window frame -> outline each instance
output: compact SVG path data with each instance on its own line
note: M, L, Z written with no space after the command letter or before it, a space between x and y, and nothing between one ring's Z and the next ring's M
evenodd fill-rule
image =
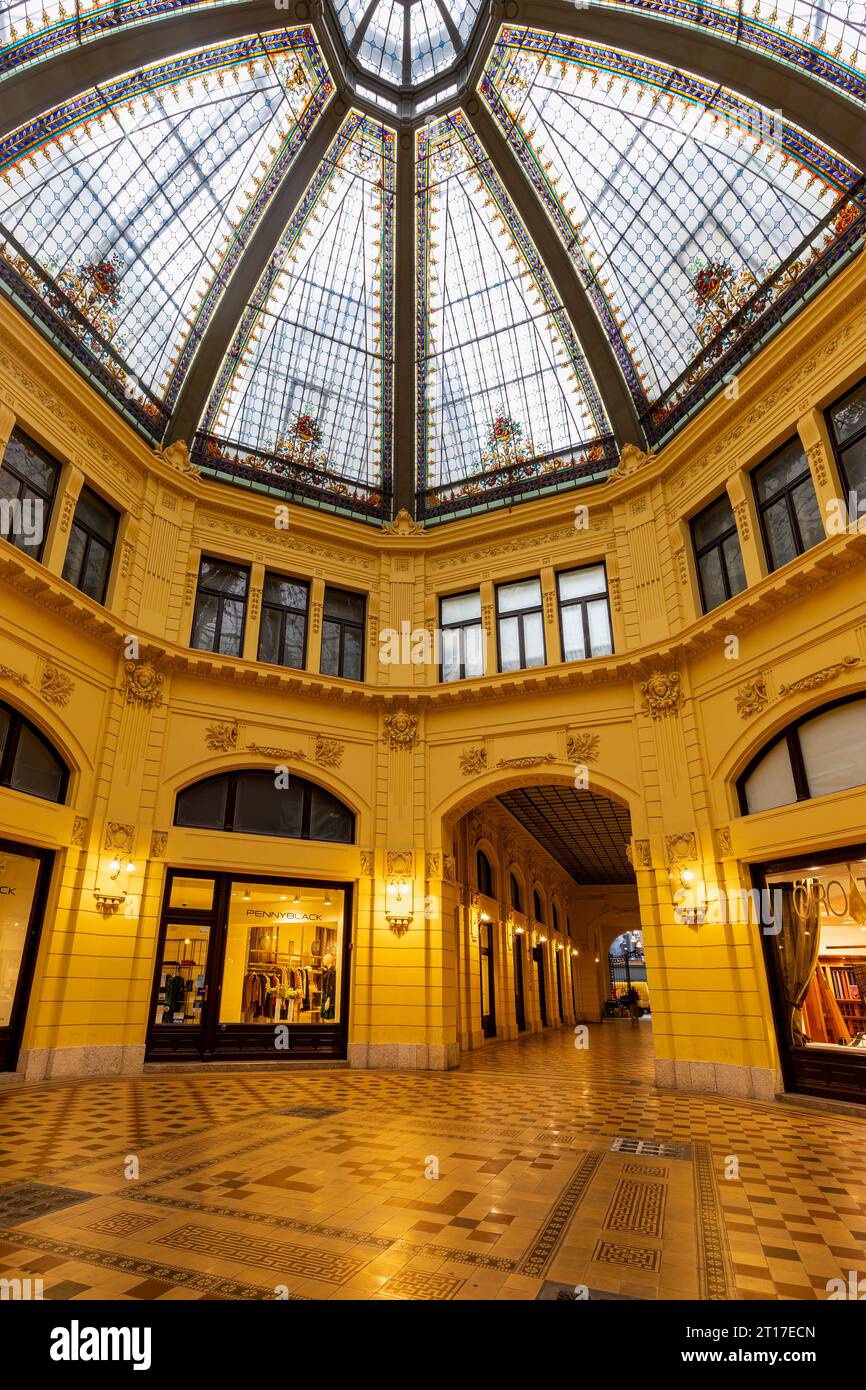
M65 805L70 777L70 768L60 752L42 731L30 720L13 706L4 701L0 701L0 708L10 716L10 722L5 744L0 755L0 788L22 795L35 797L56 805ZM21 729L26 729L43 745L60 766L62 773L58 798L50 798L12 785L11 778L20 742Z
M251 567L235 560L227 560L217 555L201 554L199 558L199 571L197 580L190 632L190 646L191 650L208 652L217 656L227 656L231 659L242 659L246 639L251 573ZM217 592L202 586L202 568L205 563L220 563L234 568L246 574L246 585L243 597ZM243 609L240 649L238 653L224 653L219 650L225 601L241 602ZM199 599L202 594L216 599L218 604L217 619L214 632L215 645L208 648L197 647L193 640L195 633Z
M364 681L366 668L366 624L368 608L368 594L364 591L348 589L332 585L325 585L322 601L322 639L324 635L324 626L326 622L338 625L340 629L338 668L337 673L324 671L322 667L322 649L320 644L319 661L319 673L330 678L345 679L359 682ZM360 625L348 619L329 617L326 610L327 600L329 592L342 595L347 594L362 600L363 613ZM345 636L348 629L360 631L360 671L357 677L344 675L343 671L345 652Z
M548 664L544 615L544 596L540 575L531 575L523 578L504 580L496 584L495 591L497 658L497 670L499 674L511 675L521 671L540 670ZM536 581L539 587L539 602L536 607L509 610L505 615L499 611L500 591L515 584L526 583ZM508 619L518 619L518 642L521 664L507 671L502 666L501 622L503 618ZM542 661L536 666L527 666L525 660L524 618L529 615L538 613L541 617Z
M234 824L237 802L237 784L241 777L257 776L273 781L272 773L260 768L239 768L198 779L177 791L175 796L172 825L182 830L204 830L213 833L227 833L258 836L283 840L304 840L311 843L336 845L355 844L357 836L357 815L352 808L328 788L299 775L290 774L303 788L303 794L300 836L292 836L266 831L251 831L236 828ZM227 780L226 804L222 826L182 824L177 820L179 799L189 790L223 779ZM332 798L352 817L352 838L348 840L327 840L310 837L309 832L313 791L318 791Z
M0 461L0 470L4 470L18 481L18 498L20 502L22 490L28 488L47 504L47 513L42 540L37 551L29 550L15 544L8 536L4 538L22 553L28 554L39 563L42 563L47 537L62 471L62 463L24 431L14 426L4 449L3 457ZM6 449L15 438L54 467L54 478L51 493L47 496L31 480L22 478L14 466L6 460Z
M492 862L486 852L479 848L476 852L476 883L479 893L487 897L496 898L496 878ZM482 886L482 874L481 870L482 862L486 865L485 873L488 886Z
M741 816L768 814L768 812L750 812L746 801L746 782L756 768L771 751L783 742L787 744L793 779L797 796L796 801L788 804L792 806L816 799L809 790L808 780L799 737L799 730L804 725L836 708L860 701L866 705L866 691L857 691L809 710L802 714L761 747L737 778L736 785L737 795ZM820 793L820 795L839 795L835 793ZM779 811L785 807L772 808Z
M468 628L477 626L483 635L483 607L481 603L480 589L475 588L452 593L438 595L440 634L449 631L464 631ZM442 615L442 602L475 594L479 596L479 619L453 622L445 622ZM467 676L465 669L465 641L461 638L460 648L461 654L459 675L450 680L445 680L443 675L442 644L440 637L439 683L452 684L469 679L479 679L485 674L483 670L479 675Z
M266 570L263 577L261 607L257 648L257 660L263 664L274 665L290 670L307 670L311 584L309 580ZM283 661L273 662L266 659L261 654L263 619L266 609L280 613L279 651L284 652L287 621L289 613L298 615L300 610L273 603L265 598L266 585L269 578L298 585L304 588L306 597L306 605L302 614L304 621L302 661L299 667L290 666Z
M510 871L509 876L509 883L510 903L512 910L523 913L522 901L523 900L520 881L514 873Z
M741 560L745 571L740 535L733 506L726 491L722 491L689 518L689 528L701 603L702 612L706 615L715 611L725 603L744 592L748 585L733 591L723 544L732 537L736 538ZM726 497L731 508L732 526L712 541L699 548L695 534L694 525L703 515L723 497ZM721 603L708 607L701 565L701 560L715 550L718 551L721 570L726 594Z
M614 636L609 595L608 576L604 559L593 563L556 571L556 591L561 652L563 662L569 664L582 660L601 659L615 655ZM581 570L601 567L604 578L604 589L598 593L579 598L562 600L560 581L561 577L580 572ZM611 649L610 653L596 655L592 650L587 605L591 602L597 602L600 598L604 599L606 607ZM563 608L580 607L586 655L582 657L567 658L565 651L565 641L563 619Z
M532 897L533 919L545 927L547 924L544 915L544 904L537 888L533 887L532 892ZM541 912L536 910L541 908Z
M768 571L772 574L800 557L815 546L804 546L799 520L791 495L806 479L810 483L820 512L820 504L816 492L806 449L799 437L795 435L750 471L750 479ZM802 451L805 464L805 472L797 478L783 486L768 500L762 502L758 496L757 475L794 444L798 444ZM797 552L793 558L774 566L768 536L765 514L770 508L776 506L782 498L785 502L786 510ZM823 534L826 540L826 527Z
M78 495L69 528L69 534L64 561L64 570L75 529L84 533L86 538L79 574L79 580L86 573L91 547L95 543L100 547L108 550L108 562L101 596L97 598L86 593L79 583L74 584L69 578L64 581L104 607L112 573L118 534L122 512L86 481ZM87 492L114 514L114 531L110 545L87 524L78 519L78 510L82 497Z
M823 413L831 443L840 481L847 500L853 489L847 476L843 460L843 452L848 450L866 438L866 423L842 444L838 441L835 426L832 418L831 411L859 391L866 393L866 376L827 406Z

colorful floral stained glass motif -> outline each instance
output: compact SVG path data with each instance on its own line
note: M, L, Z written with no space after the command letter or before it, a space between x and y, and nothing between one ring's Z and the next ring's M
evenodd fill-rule
M306 495L342 499L350 510L377 510L389 494L392 444L395 132L357 111L349 112L285 230L245 310L205 410L195 448L199 461L288 480Z
M534 30L503 28L485 71L480 90L552 220L609 336L640 412L685 396L705 371L819 258L850 223L855 211L845 206L833 220L843 194L856 183L858 171L775 115L729 92L665 66L583 41ZM763 292L771 276L812 236L814 244Z
M240 0L12 0L0 6L0 78L61 51L80 46L119 28L139 25L184 11L240 3Z
M634 9L657 18L680 23L709 32L715 36L757 50L793 66L802 68L830 85L840 88L861 101L866 100L866 0L747 0L717 0L713 3L696 3L692 0L597 0L603 6Z
M89 91L0 140L0 274L9 288L34 291L62 326L114 379L124 399L157 416L171 409L196 348L226 284L278 186L334 90L315 39L307 27L217 45L155 65Z
M523 479L555 482L558 471L575 466L575 455L591 453L610 432L602 403L571 324L533 245L488 157L462 112L438 120L418 132L416 173L417 413L418 486L431 503L487 491L492 486L518 486Z

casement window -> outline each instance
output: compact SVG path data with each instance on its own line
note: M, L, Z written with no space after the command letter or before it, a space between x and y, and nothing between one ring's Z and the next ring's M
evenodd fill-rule
M326 586L324 597L320 670L324 674L338 676L357 681L363 679L364 653L365 599L363 595Z
M795 439L751 472L768 566L775 571L825 538L825 531L807 457L800 441Z
M34 441L15 428L8 442L0 468L0 534L13 545L37 560L41 561L61 466Z
M557 578L563 661L575 661L592 657L610 655L613 649L605 566L600 564L559 573Z
M305 667L309 598L309 585L303 581L266 572L264 580L258 659L263 662L299 669Z
M466 593L444 597L440 601L441 658L440 679L444 682L461 680L484 675L483 631L481 617L481 599L479 590Z
M503 672L542 666L546 660L543 621L541 581L536 578L498 586L496 593L499 654L499 669Z
M735 517L728 493L724 493L691 519L691 532L703 611L707 613L746 588L746 580Z
M86 485L79 495L74 514L62 577L100 604L105 602L120 514Z
M242 655L249 580L249 571L246 567L217 559L202 557L200 567L192 629L191 646L197 649L235 656Z
M749 765L738 784L742 814L753 814L866 785L866 697L856 696L808 713L774 738Z
M0 703L0 786L62 804L65 799L68 780L68 769L58 753L40 731L12 707Z
M853 510L854 517L866 513L866 381L864 381L828 409L827 416L845 493L857 493L863 504L859 509L856 504Z

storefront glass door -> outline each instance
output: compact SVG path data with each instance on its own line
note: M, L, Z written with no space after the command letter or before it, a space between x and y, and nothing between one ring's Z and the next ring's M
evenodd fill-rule
M0 1070L14 1070L17 1061L41 925L44 898L50 873L51 855L9 842L0 841Z

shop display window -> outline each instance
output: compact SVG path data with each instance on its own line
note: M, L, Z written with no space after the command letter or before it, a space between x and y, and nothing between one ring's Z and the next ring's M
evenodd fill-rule
M271 1026L280 1023L302 1024L341 1023L341 989L345 893L340 889L265 883L233 882L230 890L226 944L219 1018L220 1024L249 1024Z
M0 951L0 1029L10 1025L23 962L40 865L40 859L2 851L0 855Z
M207 997L206 984L207 961L211 932L210 925L179 924L170 922L167 925L160 969L154 1022L163 1025L201 1025L202 1011Z

